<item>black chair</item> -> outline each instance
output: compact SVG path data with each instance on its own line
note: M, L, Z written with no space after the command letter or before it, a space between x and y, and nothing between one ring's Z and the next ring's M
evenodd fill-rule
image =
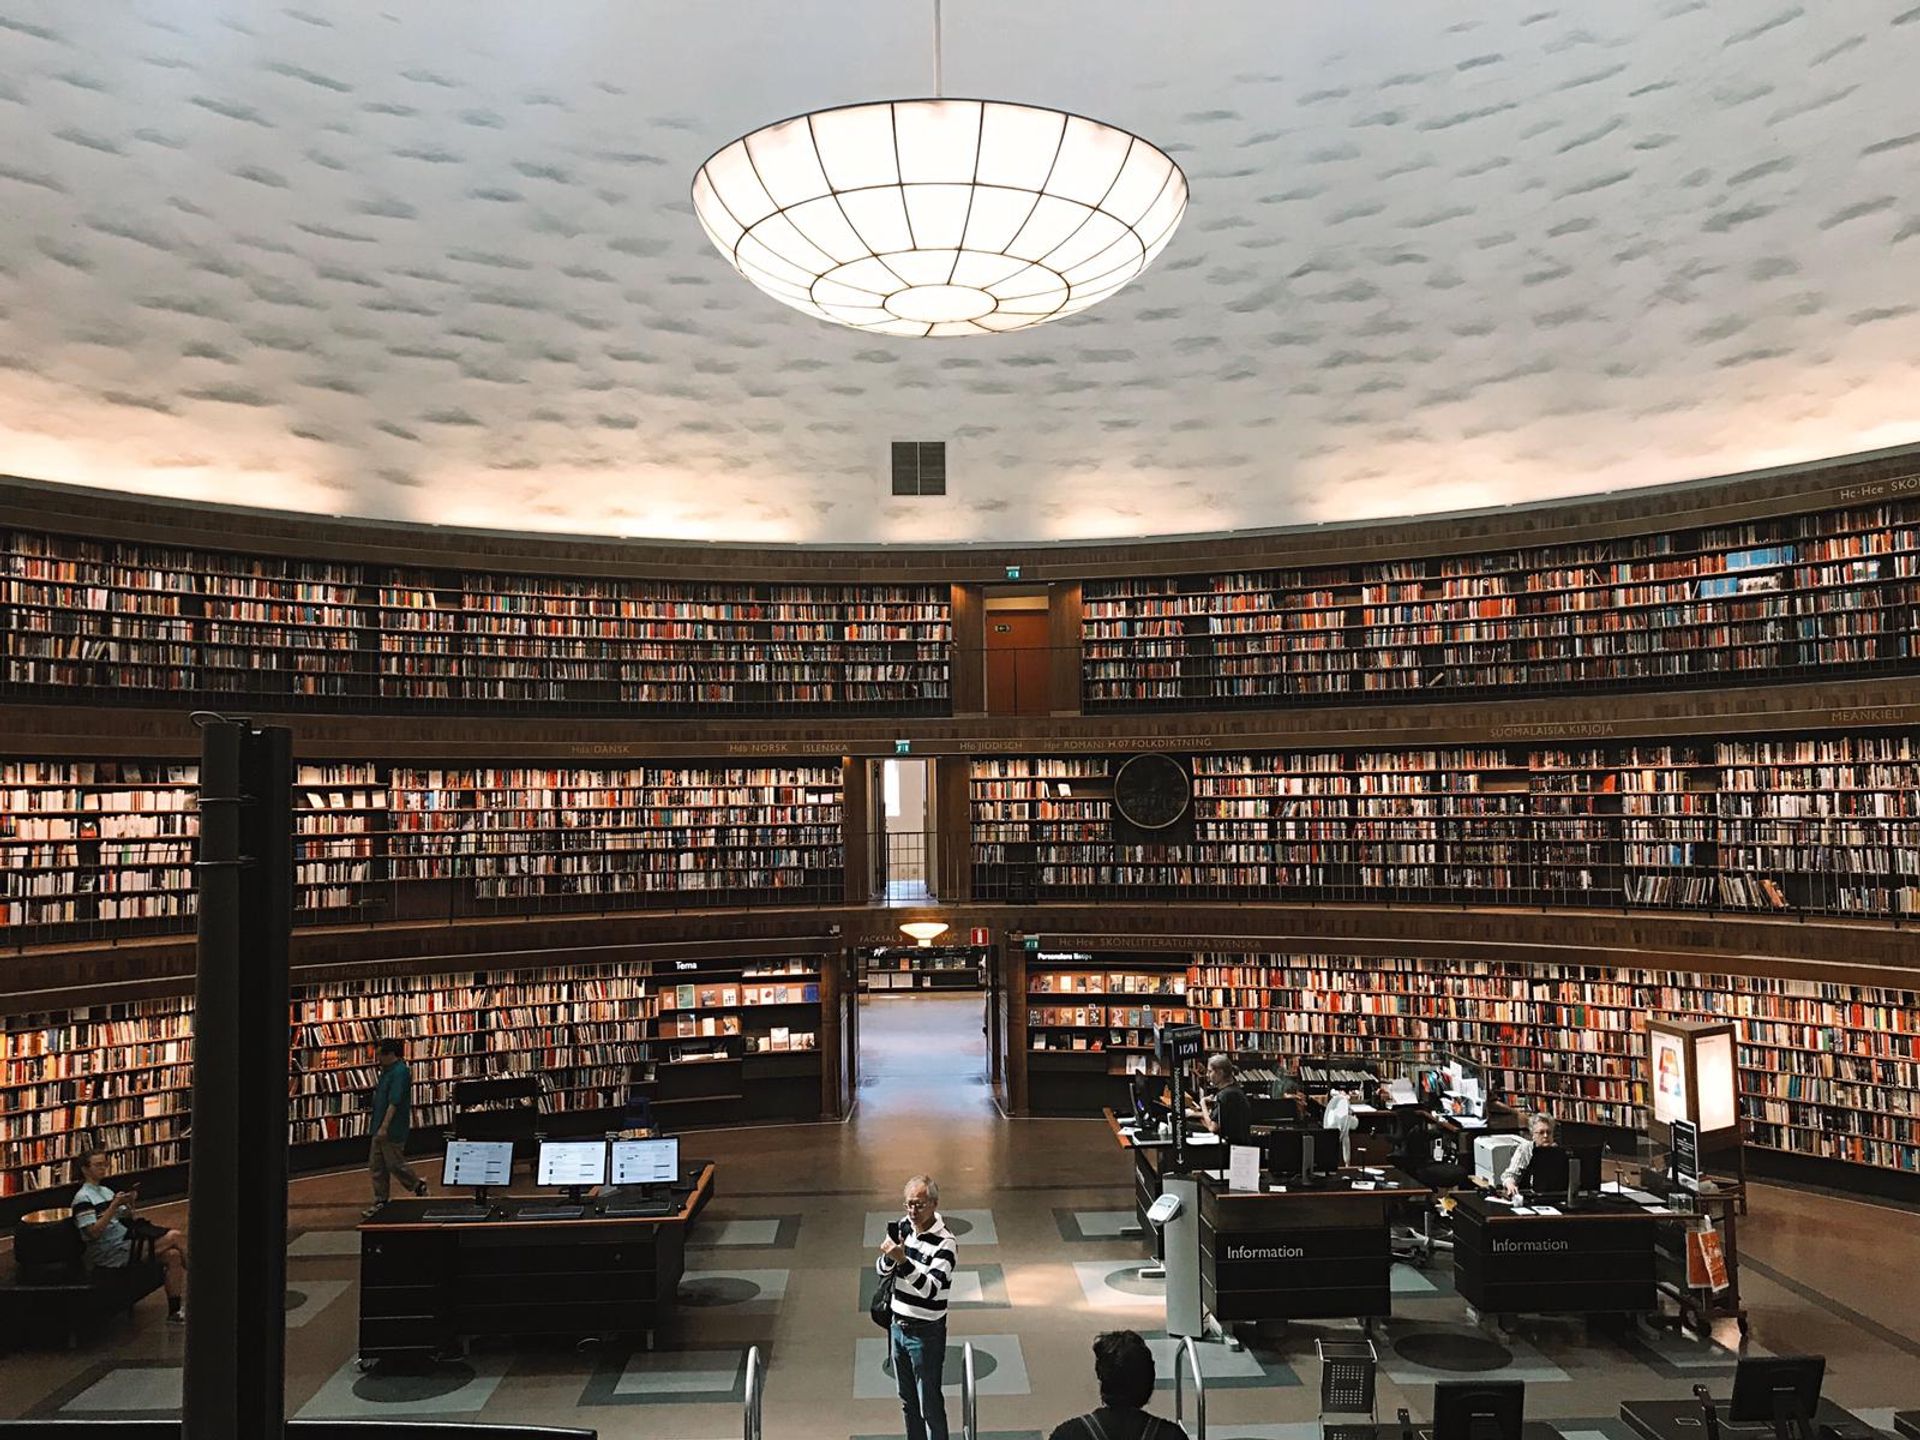
M1436 1124L1424 1110L1404 1108L1395 1111L1400 1123L1394 1146L1394 1164L1430 1189L1443 1194L1465 1186L1470 1171L1460 1163L1455 1136ZM1420 1228L1394 1238L1394 1255L1423 1266L1438 1252L1454 1248L1451 1239L1435 1231L1435 1206L1429 1203L1420 1204Z
M83 1332L96 1328L101 1321L126 1311L163 1285L163 1269L153 1257L152 1239L136 1234L132 1239L129 1263L122 1268L87 1270L84 1258L84 1242L68 1208L62 1207L27 1213L15 1225L14 1272L0 1281L0 1349L18 1349L33 1339L55 1338L70 1348Z

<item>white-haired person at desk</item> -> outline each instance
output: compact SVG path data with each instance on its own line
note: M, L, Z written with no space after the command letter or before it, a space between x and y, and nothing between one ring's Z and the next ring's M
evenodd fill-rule
M1503 1187L1508 1194L1517 1196L1520 1192L1522 1178L1532 1164L1536 1149L1557 1144L1555 1120L1547 1112L1535 1111L1529 1120L1527 1137L1516 1146L1502 1175Z

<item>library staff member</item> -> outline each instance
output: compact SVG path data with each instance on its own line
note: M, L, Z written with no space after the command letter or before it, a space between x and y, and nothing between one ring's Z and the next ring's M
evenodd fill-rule
M1551 1147L1556 1144L1555 1123L1552 1117L1544 1112L1536 1112L1530 1117L1527 1137L1517 1145L1502 1176L1502 1181L1507 1194L1517 1196L1520 1192L1522 1178L1532 1163L1536 1149L1543 1147Z
M362 1213L369 1219L389 1200L390 1180L397 1177L403 1187L417 1196L427 1194L427 1183L411 1170L403 1155L410 1132L411 1072L405 1061L403 1043L390 1036L377 1043L376 1057L380 1070L368 1103L372 1121L368 1167L371 1175L374 1203Z
M1219 1136L1229 1145L1245 1146L1251 1144L1251 1107L1247 1096L1237 1082L1235 1064L1227 1054L1217 1052L1207 1061L1207 1079L1214 1092L1210 1097L1203 1093L1201 1105L1201 1121L1207 1130Z
M876 1261L877 1272L893 1275L892 1322L889 1328L891 1358L904 1415L906 1440L949 1440L942 1388L947 1331L947 1307L957 1256L956 1242L937 1210L939 1187L930 1176L916 1174L904 1185L905 1221L891 1224Z

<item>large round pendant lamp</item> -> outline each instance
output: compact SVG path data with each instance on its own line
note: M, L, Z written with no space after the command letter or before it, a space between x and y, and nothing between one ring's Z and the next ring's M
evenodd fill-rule
M996 101L935 98L862 104L819 111L763 127L720 149L700 168L691 187L694 210L713 243L742 275L781 302L827 321L884 335L945 337L1014 331L1078 312L1118 290L1143 271L1170 239L1187 207L1187 183L1181 170L1161 149L1123 130L1056 110Z

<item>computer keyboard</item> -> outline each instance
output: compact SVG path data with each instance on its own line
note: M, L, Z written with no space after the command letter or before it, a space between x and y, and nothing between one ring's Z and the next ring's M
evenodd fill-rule
M676 1208L670 1201L659 1201L616 1204L611 1204L605 1207L603 1214L609 1218L641 1218L660 1217L675 1213Z
M454 1223L483 1221L489 1218L489 1212L481 1209L465 1209L452 1211L429 1211L424 1213L423 1220L436 1223Z
M518 1213L518 1218L526 1220L557 1220L582 1218L586 1207L577 1205L562 1205L558 1206L530 1207L521 1209Z

